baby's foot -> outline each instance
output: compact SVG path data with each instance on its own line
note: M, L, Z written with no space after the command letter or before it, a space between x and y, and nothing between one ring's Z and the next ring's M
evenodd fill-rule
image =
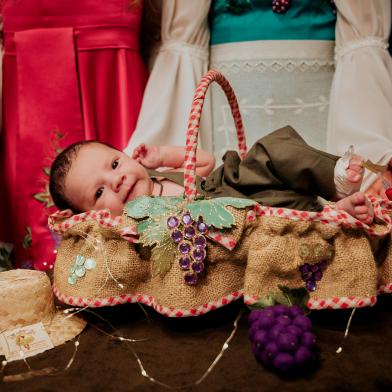
M359 191L362 181L364 172L363 163L363 158L359 156L354 155L350 152L338 160L335 167L335 183L337 198L341 199L350 195L355 192Z
M345 211L352 216L362 222L368 224L372 224L374 217L374 213L373 206L367 198L363 192L357 192L340 200L336 204L337 208Z

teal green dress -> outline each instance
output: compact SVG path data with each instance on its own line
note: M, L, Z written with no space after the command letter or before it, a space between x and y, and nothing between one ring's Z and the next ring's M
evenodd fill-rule
M323 0L293 0L290 9L284 14L278 14L272 11L271 0L239 0L235 1L225 0L214 0L212 4L210 15L211 45L246 41L269 40L328 40L333 41L335 37L335 29L336 17L327 1Z

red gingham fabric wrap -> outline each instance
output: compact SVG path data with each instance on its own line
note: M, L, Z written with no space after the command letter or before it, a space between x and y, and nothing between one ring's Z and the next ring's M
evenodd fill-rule
M94 220L98 222L101 226L106 227L114 227L119 225L123 221L121 216L112 217L109 210L105 209L96 211L94 210L89 211L79 214L73 215L71 210L58 211L53 214L49 216L48 223L50 229L61 234L65 233L69 229L75 225L81 222L89 221Z
M219 72L211 69L203 78L196 89L191 110L186 138L184 176L184 181L185 195L189 201L193 200L196 195L196 153L200 120L206 92L210 84L214 81L218 83L222 88L226 95L230 106L237 132L238 142L238 146L241 159L243 159L247 150L243 125L238 103L233 90L226 78Z
M308 221L331 225L344 228L359 229L365 233L374 236L384 236L392 231L392 220L391 216L392 210L392 204L389 200L372 197L368 197L372 204L374 209L374 216L376 220L385 224L385 229L376 231L370 226L358 220L346 212L329 206L325 206L322 212L301 211L283 208L276 208L263 206L258 204L248 211L246 219L251 222L258 217L279 217L295 221Z

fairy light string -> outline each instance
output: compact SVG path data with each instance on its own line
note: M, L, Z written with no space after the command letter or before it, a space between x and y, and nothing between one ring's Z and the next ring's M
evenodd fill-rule
M350 326L351 324L352 319L356 309L358 308L354 307L351 312L347 323L345 331L341 344L336 351L336 354L340 354L343 350L343 343L344 339L346 339L348 335Z
M155 378L146 370L142 360L131 344L132 343L145 341L149 338L135 339L123 336L119 336L108 332L90 322L88 323L96 330L112 339L125 343L132 354L138 365L141 375L153 383L161 386L166 389L182 389L200 384L213 370L222 357L225 351L229 348L229 344L235 335L238 329L238 322L241 317L242 313L241 310L234 321L233 328L230 334L223 344L221 349L210 364L205 372L194 382L176 386L165 383ZM1 372L4 382L18 381L46 375L54 376L64 372L70 368L74 361L78 350L80 334L74 344L74 350L67 364L63 369L53 368L45 368L33 371L26 358L23 357L24 362L29 370L27 372L11 375L4 375L4 371L8 363L7 361L2 361ZM74 229L91 247L101 255L107 272L107 276L104 283L97 291L98 294L106 285L110 278L123 290L124 286L113 274L110 269L106 253L102 245L101 240L79 229ZM108 325L112 331L117 330L109 321L97 313L93 311L87 306L80 308L68 308L63 311L64 314L63 321L80 313L87 312L92 314ZM146 311L142 305L138 304L144 313L149 323L151 322Z

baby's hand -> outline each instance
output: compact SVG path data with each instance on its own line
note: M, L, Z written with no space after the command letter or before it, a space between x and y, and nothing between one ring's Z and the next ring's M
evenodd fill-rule
M162 166L161 163L162 159L161 158L160 147L156 146L147 146L143 143L136 147L133 152L132 158L139 162L145 167L151 169L155 169Z

